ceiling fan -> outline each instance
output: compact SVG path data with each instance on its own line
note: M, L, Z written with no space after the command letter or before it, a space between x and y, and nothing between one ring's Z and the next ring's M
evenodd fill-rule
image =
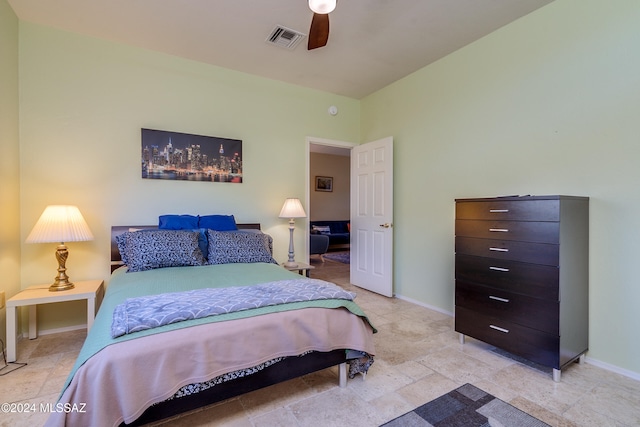
M308 50L312 50L326 45L329 37L329 16L328 14L334 10L336 6L336 0L309 0L309 7L314 13L309 31L308 42Z

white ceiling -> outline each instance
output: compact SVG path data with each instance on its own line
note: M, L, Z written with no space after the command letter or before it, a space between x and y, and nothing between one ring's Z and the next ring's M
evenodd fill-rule
M21 20L82 34L129 44L231 69L359 99L429 64L552 1L548 0L339 0L335 11L330 14L330 36L327 46L311 51L306 50L306 38L292 50L267 44L266 40L277 24L307 34L312 15L305 0L7 0Z

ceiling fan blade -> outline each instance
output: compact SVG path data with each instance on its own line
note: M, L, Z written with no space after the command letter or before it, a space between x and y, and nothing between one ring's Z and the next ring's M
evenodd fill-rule
M308 38L308 50L310 50L325 46L327 43L329 35L329 14L320 14L314 13L312 20Z

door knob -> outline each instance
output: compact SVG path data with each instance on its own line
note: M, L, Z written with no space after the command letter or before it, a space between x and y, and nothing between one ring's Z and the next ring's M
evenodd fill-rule
M388 223L384 223L386 224L380 224L379 226L384 228L388 228L392 227L392 224Z

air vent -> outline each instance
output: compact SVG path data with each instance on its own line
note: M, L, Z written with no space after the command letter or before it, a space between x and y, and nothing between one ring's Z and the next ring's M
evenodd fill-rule
M266 42L280 46L289 49L294 49L298 42L306 36L306 35L297 31L281 26L277 26L272 32L270 36L267 38Z

